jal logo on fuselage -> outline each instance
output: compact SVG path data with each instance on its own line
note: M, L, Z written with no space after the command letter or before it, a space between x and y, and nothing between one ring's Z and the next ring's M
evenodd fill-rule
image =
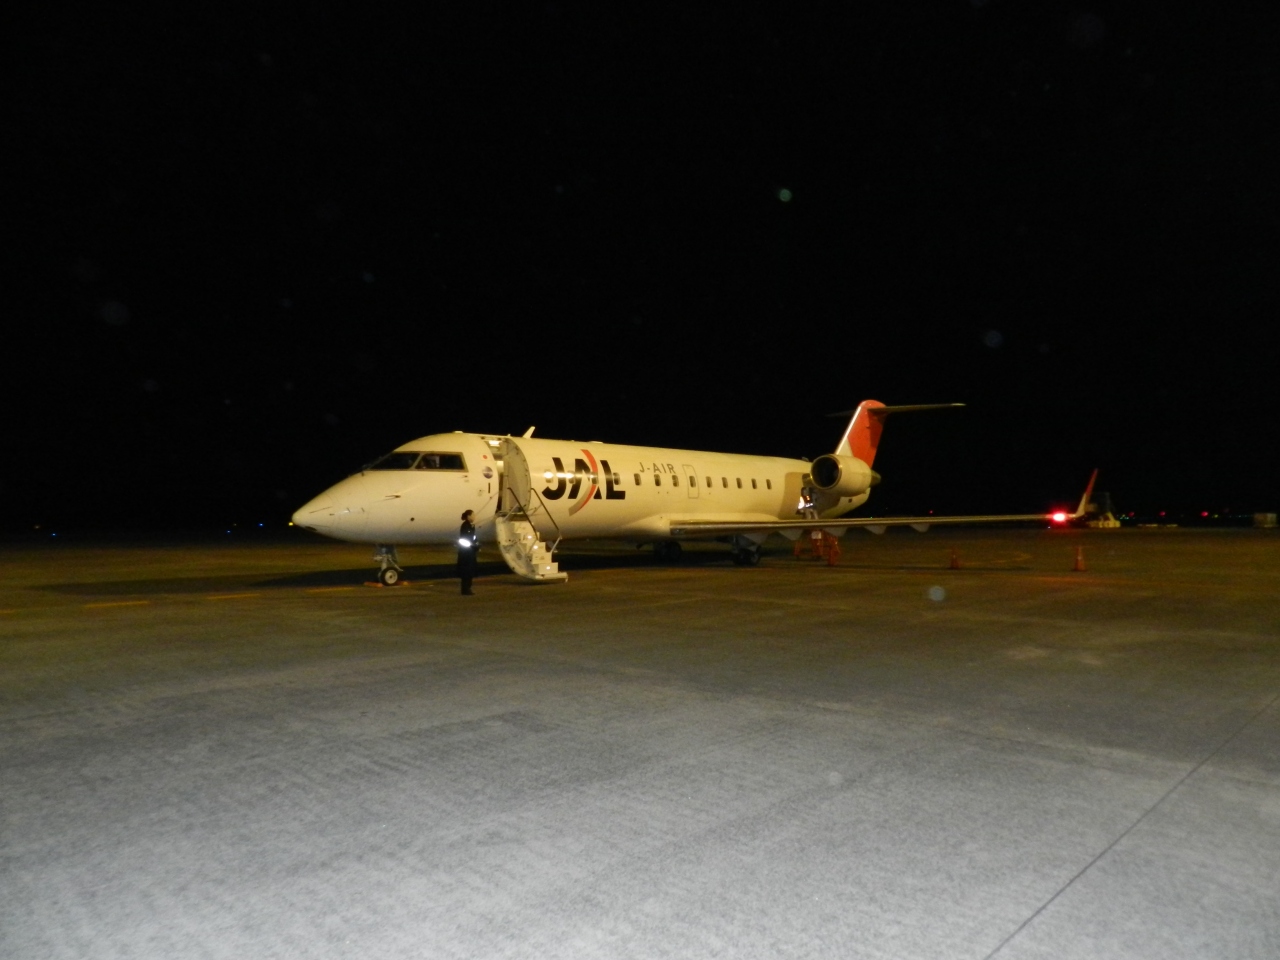
M616 488L614 475L607 460L600 460L599 465L589 450L583 448L582 452L586 459L575 458L573 472L566 471L561 457L552 457L554 471L542 493L544 499L557 500L566 497L570 500L578 500L585 482L588 486L585 494L569 511L570 516L582 510L592 499L601 499L599 477L602 472L605 480L604 499L615 500L625 499L626 492Z

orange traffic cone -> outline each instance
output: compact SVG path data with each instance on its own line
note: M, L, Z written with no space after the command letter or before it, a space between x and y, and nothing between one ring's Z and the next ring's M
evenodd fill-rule
M1085 563L1083 550L1083 546L1077 546L1074 564L1072 570L1075 572L1086 572L1087 568Z
M961 569L961 564L956 550L952 548L950 555L949 569L957 570Z

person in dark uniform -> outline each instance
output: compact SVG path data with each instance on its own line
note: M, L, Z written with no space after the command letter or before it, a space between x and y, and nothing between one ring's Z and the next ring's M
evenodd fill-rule
M459 530L458 541L457 568L461 583L461 595L474 595L471 588L476 569L479 546L478 537L473 521L473 510L466 510L461 516L462 522Z

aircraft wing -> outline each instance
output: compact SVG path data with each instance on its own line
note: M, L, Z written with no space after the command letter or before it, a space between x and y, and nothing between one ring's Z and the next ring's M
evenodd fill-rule
M688 520L671 522L670 536L681 537L778 532L788 530L819 529L834 532L857 527L868 528L877 533L891 526L910 526L921 532L933 525L952 525L1003 522L1059 522L1084 516L1088 508L1089 500L1097 475L1096 468L1075 512L1068 514L1064 512L1029 514L899 517L872 517L829 519L806 519L766 521L708 521Z
M1054 521L1055 514L1023 514L1017 515L931 516L913 517L866 517L862 518L781 520L769 522L680 521L671 523L670 532L673 537L778 532L797 529L818 529L833 531L858 527L869 528L876 532L890 526L911 526L919 529L938 524L986 523L1004 521ZM1071 519L1075 515L1065 515Z

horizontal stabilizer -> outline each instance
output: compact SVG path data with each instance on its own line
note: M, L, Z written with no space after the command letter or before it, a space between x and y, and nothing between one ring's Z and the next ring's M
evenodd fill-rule
M963 407L962 403L901 405L887 406L878 401L869 399L862 402L852 414L852 418L835 451L835 456L854 456L869 467L873 464L886 417L892 413L927 411ZM830 416L843 416L848 414L833 414Z
M940 403L936 404L926 404L883 406L873 408L868 411L871 415L881 419L891 413L912 412L918 412L966 407L965 403ZM851 416L857 411L843 411L826 415L832 417L840 417Z

